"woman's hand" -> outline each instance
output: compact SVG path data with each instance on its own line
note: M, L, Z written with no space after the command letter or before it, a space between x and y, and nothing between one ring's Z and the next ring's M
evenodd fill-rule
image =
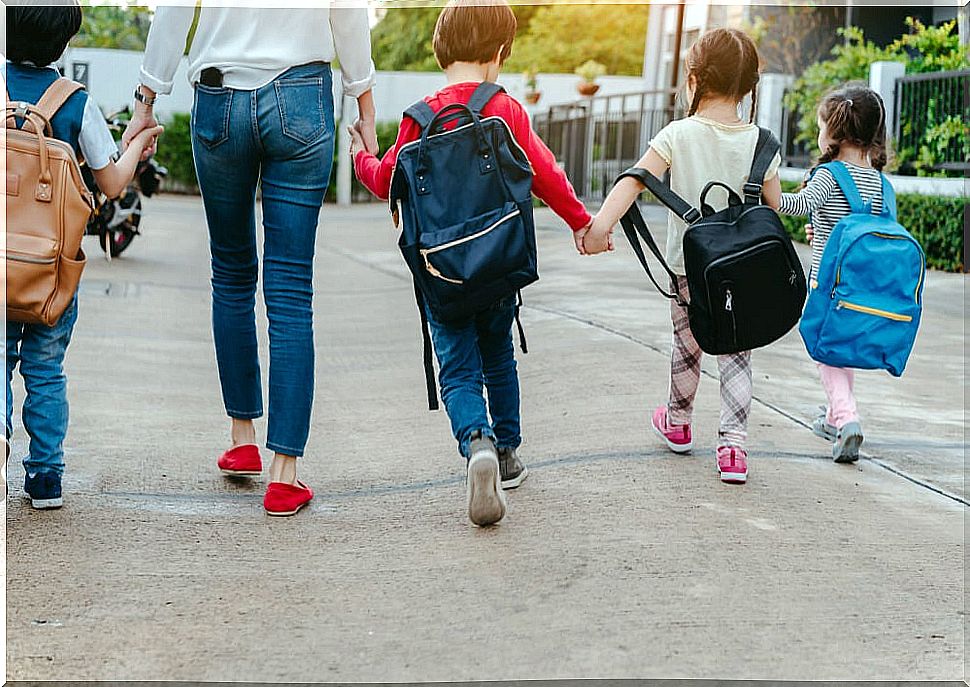
M136 100L132 116L122 136L122 145L123 151L127 149L135 138L145 129L151 129L158 126L152 107ZM143 161L155 153L157 149L157 139L153 138L148 146L144 148L141 157Z

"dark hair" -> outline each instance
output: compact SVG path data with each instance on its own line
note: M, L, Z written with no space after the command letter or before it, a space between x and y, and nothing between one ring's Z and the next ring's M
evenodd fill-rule
M49 5L26 4L8 5L6 9L7 33L7 58L16 63L28 62L37 66L44 67L56 61L64 52L70 40L80 30L82 19L82 11L75 0L53 6Z
M486 63L492 60L501 47L500 63L509 57L517 28L517 21L508 3L503 0L451 0L441 11L436 24L433 37L433 49L440 67L444 69L456 62Z
M708 94L732 98L739 102L750 92L752 97L750 121L754 121L757 102L757 85L760 79L761 60L755 44L747 34L737 29L718 28L704 33L689 49L685 60L686 74L696 79L695 92L689 107L688 116L695 114L703 98Z
M839 156L840 144L844 142L861 147L868 155L872 166L881 172L887 162L885 108L882 99L877 93L861 83L850 83L831 91L823 97L818 109L818 116L825 125L828 136L833 142L820 155L816 165L831 161Z

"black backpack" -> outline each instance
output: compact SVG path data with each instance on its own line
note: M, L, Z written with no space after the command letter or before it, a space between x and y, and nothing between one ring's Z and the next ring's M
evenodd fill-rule
M422 319L425 369L430 409L438 407L425 303L439 321L447 322L466 318L507 297L518 294L520 289L538 279L532 197L532 170L527 156L515 140L507 123L500 117L480 117L485 104L505 89L495 83L483 82L473 93L467 105L449 104L436 113L422 100L405 111L423 130L420 139L400 147L389 196L392 211L398 212L402 229L398 245L413 275L417 303ZM515 316L522 349L526 350L517 304Z
M690 329L701 349L708 354L721 355L750 350L770 344L788 333L799 320L807 294L804 272L791 241L775 211L760 202L765 172L780 145L768 129L761 128L749 177L743 188L743 198L721 181L709 181L700 195L700 212L671 190L647 170L634 167L622 173L618 179L634 177L688 225L682 242L690 297L686 304L676 292L669 293L660 286L651 272L640 242L641 238L671 278L676 278L648 229L635 202L621 219L623 230L651 281L662 294L688 308ZM706 202L707 195L715 186L727 190L729 206L716 213Z

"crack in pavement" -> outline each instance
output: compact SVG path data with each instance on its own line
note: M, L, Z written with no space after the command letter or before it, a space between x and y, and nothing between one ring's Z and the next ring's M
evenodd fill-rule
M596 320L552 307L527 303L523 303L522 307L560 317L614 335L666 357L670 355L667 351L636 336ZM885 470L890 473L938 495L966 506L970 506L970 501L958 495L936 486L889 464L877 456L860 453L861 458ZM360 265L402 281L409 281L409 275L374 263L342 249L328 246L327 250ZM803 420L779 407L753 394L753 401L794 423L811 431L811 425ZM702 369L702 374L711 379L717 380L719 378L708 371Z

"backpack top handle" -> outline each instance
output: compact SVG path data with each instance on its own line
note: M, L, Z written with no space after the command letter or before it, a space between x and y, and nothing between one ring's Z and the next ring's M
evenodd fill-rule
M715 213L713 207L706 203L706 199L709 192L715 187L722 187L727 193L729 206L734 207L743 205L745 203L735 190L723 182L717 181L710 181L705 186L700 195L701 213L705 218Z
M427 149L429 137L437 122L453 112L465 112L471 119L472 124L475 128L478 141L478 149L480 173L484 175L493 172L497 167L495 153L486 135L480 118L477 113L466 105L459 103L450 103L436 113L428 125L423 130L418 148L416 174L418 185L417 193L422 196L431 192L429 173Z

